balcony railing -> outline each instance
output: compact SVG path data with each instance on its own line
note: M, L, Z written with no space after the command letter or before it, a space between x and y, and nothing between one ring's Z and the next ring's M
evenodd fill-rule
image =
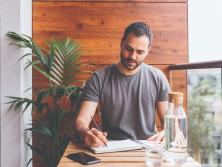
M196 69L202 69L217 68L222 68L222 61L210 61L206 62L200 62L192 63L182 64L170 65L169 68L170 72L172 70L181 70Z
M169 69L170 73L170 82L172 82L175 77L172 77L174 72L177 73L181 70L185 70L187 74L187 91L188 131L188 139L189 153L197 160L201 162L203 167L221 167L222 165L222 113L222 61L210 61L208 62L202 62L183 64L170 65L168 69Z

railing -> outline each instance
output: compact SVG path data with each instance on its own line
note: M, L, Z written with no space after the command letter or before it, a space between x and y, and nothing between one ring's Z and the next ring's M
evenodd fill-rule
M222 61L209 61L207 62L201 62L191 63L183 64L169 65L169 68L167 68L171 71L172 70L181 70L196 69L201 69L216 68L222 68Z
M222 123L220 123L222 119L222 61L210 61L206 62L201 62L182 64L171 65L168 67L170 76L170 84L173 80L173 73L179 70L185 70L187 73L187 94L188 108L187 106L188 114L188 125L190 126L188 130L189 140L188 145L190 146L189 151L197 160L201 162L203 167L212 167L210 166L218 167L222 167ZM193 83L192 78L194 81Z

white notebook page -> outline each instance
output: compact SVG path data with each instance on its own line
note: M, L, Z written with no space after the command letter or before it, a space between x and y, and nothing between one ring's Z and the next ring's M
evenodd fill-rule
M112 140L107 142L107 148L106 146L100 147L91 147L91 150L96 153L113 152L118 151L131 150L135 149L139 149L143 148L142 144L136 142L130 139L125 139L127 140Z
M129 150L140 149L144 148L148 146L152 146L158 143L146 140L137 140L127 139L125 140L112 140L108 141L107 146L97 147L91 147L90 149L95 153L102 153L109 152L124 151Z

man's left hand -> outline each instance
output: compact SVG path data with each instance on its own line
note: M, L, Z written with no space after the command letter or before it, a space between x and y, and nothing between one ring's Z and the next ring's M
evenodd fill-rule
M158 132L154 135L146 139L149 141L151 141L162 142L164 138L164 130L163 130L159 132Z

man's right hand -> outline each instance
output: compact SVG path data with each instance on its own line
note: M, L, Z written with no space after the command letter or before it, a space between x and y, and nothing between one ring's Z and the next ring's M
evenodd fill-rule
M93 128L89 129L86 129L82 131L82 139L85 145L87 145L89 147L94 147L105 146L105 143L109 142L108 141L106 137L107 137L107 133L105 132L98 131L97 129Z

